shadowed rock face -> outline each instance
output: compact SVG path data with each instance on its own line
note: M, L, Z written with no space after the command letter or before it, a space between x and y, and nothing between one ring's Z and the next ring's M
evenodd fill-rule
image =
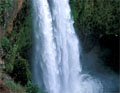
M107 66L108 66L115 72L119 74L119 56L120 58L119 52L120 54L119 46L120 42L119 39L120 39L119 35L107 35L103 37L99 40L100 42L100 46L103 52L106 50L109 52L104 53L103 58L105 62L104 64Z
M119 52L120 54L119 46L120 42L119 40L120 38L118 34L104 35L102 37L98 37L94 36L97 34L93 33L86 33L86 35L83 35L84 32L80 31L79 32L81 33L77 33L79 37L80 41L81 39L82 47L84 52L89 54L94 51L97 51L97 53L94 52L93 54L99 55L100 60L102 60L104 65L107 66L116 73L118 74L119 72L119 59L120 57Z
M88 47L86 43L85 44L86 48L90 50L88 51L84 49L84 50L81 56L81 61L83 66L83 70L86 72L87 72L92 75L98 78L102 81L104 87L105 93L108 93L105 91L108 91L110 93L118 93L119 89L119 82L118 84L119 80L119 35L106 35L102 37L94 44L93 48L90 49L88 44ZM87 39L88 41L86 42L89 42L89 39ZM92 43L91 40L90 42Z

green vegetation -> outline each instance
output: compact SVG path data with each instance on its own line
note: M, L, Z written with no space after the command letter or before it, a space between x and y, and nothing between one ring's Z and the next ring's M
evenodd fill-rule
M29 62L29 55L33 54L28 50L32 50L32 19L30 11L30 7L29 0L25 0L21 10L18 14L16 18L15 20L14 18L13 28L11 32L7 35L2 38L0 44L0 48L2 48L4 52L2 56L2 57L5 62L6 63L2 66L2 70L6 72L7 74L3 74L3 73L4 72L0 71L0 76L5 82L5 83L9 88L11 92L20 93L42 93L42 92L38 87L38 86L33 84L31 74ZM94 37L99 38L105 35L113 34L117 34L117 36L120 32L120 18L119 20L120 14L120 0L70 0L70 3L72 11L73 18L75 22L74 25L79 36L85 37L85 36L90 34L94 34ZM13 9L13 1L15 0L1 0L0 3L0 26L6 28L7 25L9 21L10 13L11 9ZM8 77L7 73L15 80L9 80L5 79Z
M85 34L93 33L98 38L104 35L113 34L119 34L120 30L120 18L119 20L120 12L120 0L70 0L70 4L71 6L72 12L75 22L75 24L74 25L79 35L80 34L82 33L85 37Z
M7 80L6 79L5 83L9 88L10 89L10 93L26 93L26 91L20 84L16 84L16 83L10 80L11 81Z
M13 4L13 0L2 0L4 1L1 0L0 3L0 25L4 25L2 26L6 27L7 21L8 20L10 15L9 14L9 13L12 8Z
M12 71L12 76L13 76L15 81L18 82L23 85L27 85L25 84L29 81L31 81L31 74L29 70L29 66L27 60L26 60L22 58L17 58L15 61L14 66L13 73Z
M0 84L0 92L3 93L26 93L26 92L25 88L18 83L15 83L11 78L11 77L4 72L3 73L1 67L0 69L0 81L1 79Z
M28 25L25 21L23 25L25 26L21 26L20 30L19 32L15 31L12 31L8 36L3 38L1 44L1 46L4 50L4 55L5 65L5 69L16 81L17 82L18 82L24 85L29 81L31 81L31 74L29 68L28 62L28 58L25 56L28 54L27 51L31 45L29 42L31 42L31 38L25 35L31 34L30 33L31 31L29 29L30 25ZM28 19L28 17L26 18ZM28 20L26 21L28 22Z
M29 62L29 55L32 54L28 51L32 49L32 19L30 11L30 5L29 0L25 0L25 1L15 20L14 19L13 27L12 31L5 36L1 39L0 48L2 48L4 52L4 53L2 56L2 58L5 62L6 63L2 66L2 72L1 70L0 74L1 74L3 78L10 76L14 81L13 80L9 80L5 79L4 81L5 83L9 88L11 92L12 93L42 93L42 92L38 87L38 86L33 84L32 81L32 79ZM14 0L2 0L4 1L0 2L0 15L1 13L0 20L0 26L4 26L8 20L7 17L9 17L9 8L11 7L12 9L12 1ZM3 74L3 71L5 71L8 75ZM8 14L6 14L7 12Z
M99 45L100 49L99 51L100 51L102 57L100 57L103 62L104 65L111 68L111 69L117 73L119 73L119 44L120 26L120 0L70 0L70 3L73 17L74 21L75 21L74 26L76 30L77 34L78 35L80 39L82 44L81 44L83 49L85 52L89 52L93 50L94 50L95 47Z
M34 83L28 82L26 86L25 85L26 91L28 93L42 93L44 92L40 90L38 86L33 84Z

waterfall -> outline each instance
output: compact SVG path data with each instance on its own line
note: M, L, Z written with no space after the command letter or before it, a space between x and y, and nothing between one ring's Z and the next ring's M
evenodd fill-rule
M48 93L102 93L102 85L99 80L92 78L90 75L82 73L82 68L80 60L80 55L81 47L80 43L77 38L73 25L73 21L71 17L69 2L69 0L33 0L34 16L34 55L32 64L33 76L34 82L39 85L39 87Z

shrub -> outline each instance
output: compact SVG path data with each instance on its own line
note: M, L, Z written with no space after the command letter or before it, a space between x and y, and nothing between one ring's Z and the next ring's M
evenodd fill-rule
M0 19L0 25L4 26L5 29L7 23L6 21L8 20L8 19L10 15L9 14L9 10L12 9L13 4L13 0L1 0L0 3L0 16L1 14Z
M36 84L35 86L30 80L25 87L27 93L43 93L39 88Z
M119 18L120 14L120 10L119 3L120 5L120 0L70 0L70 4L71 6L72 12L75 22L75 28L79 31L78 33L82 32L83 30L83 34L85 34L91 32L95 33L96 37L98 36L98 37L103 35L110 34L119 34L120 31L119 28L120 23Z
M4 37L1 39L0 48L2 48L4 51L4 55L6 55L6 54L12 47L10 40L6 37Z
M10 89L10 93L26 93L25 89L19 84L16 84L14 81L10 80L12 81L6 80L5 79L5 83L8 87Z
M18 82L23 85L27 84L27 82L31 80L31 73L29 69L29 66L27 60L24 59L20 57L19 57L15 60L14 64L14 68L12 74L11 74L13 78L14 78L16 82Z
M9 50L5 57L5 62L6 60L5 66L6 64L6 70L8 73L12 73L12 72L14 68L14 64L15 60L18 55L17 48L18 50L18 45L14 44L14 45L10 50L10 52Z

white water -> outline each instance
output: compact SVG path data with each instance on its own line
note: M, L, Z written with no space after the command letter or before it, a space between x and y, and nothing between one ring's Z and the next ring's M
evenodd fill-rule
M102 93L102 87L101 83L97 80L86 74L82 74L82 68L80 62L80 52L81 48L79 47L80 45L74 30L73 24L73 20L71 18L70 12L69 1L67 0L33 0L34 12L34 49L33 68L33 76L35 83L39 85L39 87L49 93Z

